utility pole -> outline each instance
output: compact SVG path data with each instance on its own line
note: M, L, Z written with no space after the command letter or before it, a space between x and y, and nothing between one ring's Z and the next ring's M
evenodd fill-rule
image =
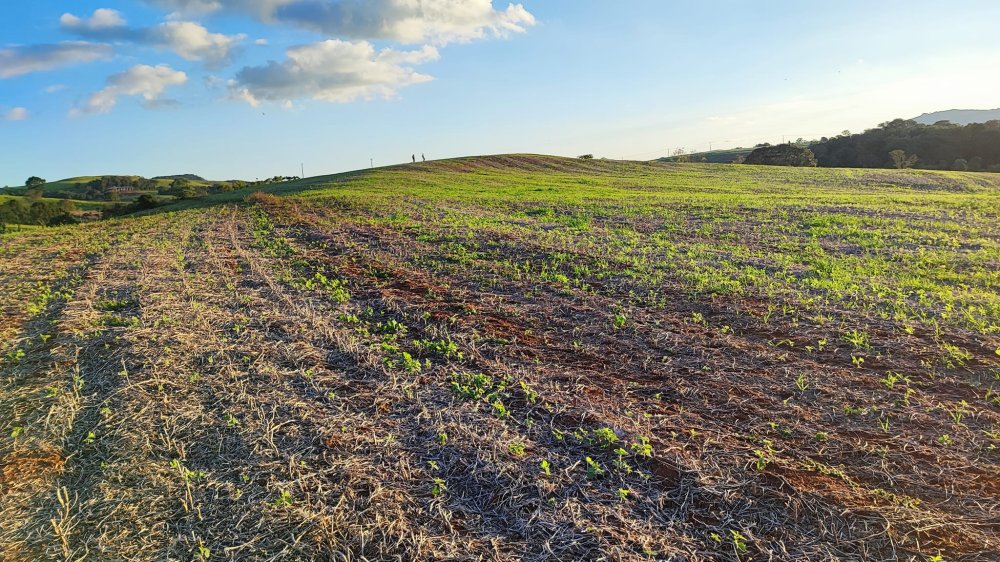
M304 173L304 163L301 163L300 165L301 173L300 178L303 178L303 180L305 176Z
M370 168L374 169L373 162L373 158L370 158Z

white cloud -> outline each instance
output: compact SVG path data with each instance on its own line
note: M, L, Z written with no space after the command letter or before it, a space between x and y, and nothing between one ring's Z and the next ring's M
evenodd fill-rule
M148 45L171 50L186 60L201 61L212 67L223 67L233 58L239 45L247 36L240 34L231 36L210 32L204 27L196 23L183 21L170 21L154 26L142 28L129 27L126 21L117 11L108 9L98 9L88 20L66 13L60 19L61 26L64 31L86 38L110 41L122 41Z
M108 78L106 87L90 96L84 104L71 111L72 116L95 113L106 113L115 107L120 96L141 96L146 107L153 108L174 105L174 101L161 99L161 95L169 86L177 86L185 84L189 77L183 72L177 71L165 65L154 66L138 65L128 70Z
M63 28L97 31L124 27L128 24L122 17L120 13L112 9L96 9L91 18L83 19L69 13L64 13L60 19L60 23Z
M23 107L15 107L3 113L3 119L6 121L22 121L28 119L29 115L29 111Z
M268 40L264 38L261 38L254 41L255 45L260 46L265 46L269 44Z
M429 43L440 45L457 41L469 41L490 36L503 36L522 32L536 23L534 16L520 4L508 4L505 9L495 9L492 0L211 0L147 0L169 8L190 13L225 10L248 14L266 23L283 23L320 32L332 37L347 37L355 39L388 39L410 44Z
M56 44L45 44L0 48L0 78L7 78L35 72L49 71L61 67L112 58L113 52L109 45L84 42L65 42Z
M494 9L491 0L295 0L279 6L271 16L277 21L288 23L334 36L361 38L389 39L411 44L427 42L440 45L456 41L467 41L484 38L488 35L501 36L518 33L535 24L535 18L520 4L511 4L503 11Z
M354 42L335 40L326 41L287 50L287 59L280 63L272 61L266 65L244 68L230 84L231 96L256 106L262 101L284 102L304 98L343 103L358 99L393 98L401 87L433 80L428 76L417 72L409 66L437 59L439 55L435 48L427 46L415 51L401 51L386 49L377 52L371 44L364 41Z
M64 84L54 84L45 88L45 92L49 94L53 94L67 89L67 86Z
M168 47L186 60L204 61L211 66L223 66L231 59L239 43L246 39L244 34L229 36L223 34L211 33L205 28L195 23L189 22L168 22L151 29L149 33L155 43Z

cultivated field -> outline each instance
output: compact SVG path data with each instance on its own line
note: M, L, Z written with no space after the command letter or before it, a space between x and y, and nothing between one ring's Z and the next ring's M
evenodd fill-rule
M1 560L844 560L981 561L1000 559L1000 175L939 172L768 168L732 165L647 164L510 156L432 162L280 184L252 196L231 193L169 212L0 237L0 553Z

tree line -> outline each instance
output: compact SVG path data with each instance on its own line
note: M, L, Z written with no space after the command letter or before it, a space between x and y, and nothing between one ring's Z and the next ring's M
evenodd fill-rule
M896 119L859 134L847 134L831 138L823 138L808 147L814 153L819 166L828 167L884 168L917 168L947 170L1000 172L1000 121L992 121L961 126L943 120L931 125L923 125L912 120Z
M6 224L20 224L46 226L52 226L76 222L74 215L76 207L72 201L64 200L54 201L23 197L12 197L0 204L0 233L4 230Z

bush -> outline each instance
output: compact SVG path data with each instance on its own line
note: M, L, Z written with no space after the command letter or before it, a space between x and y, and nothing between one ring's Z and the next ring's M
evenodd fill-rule
M580 155L578 158L580 159L589 160L594 158L593 154L583 154L585 155Z
M782 166L815 167L817 163L815 156L810 149L788 144L773 146L762 146L755 149L747 156L744 163L748 164Z

